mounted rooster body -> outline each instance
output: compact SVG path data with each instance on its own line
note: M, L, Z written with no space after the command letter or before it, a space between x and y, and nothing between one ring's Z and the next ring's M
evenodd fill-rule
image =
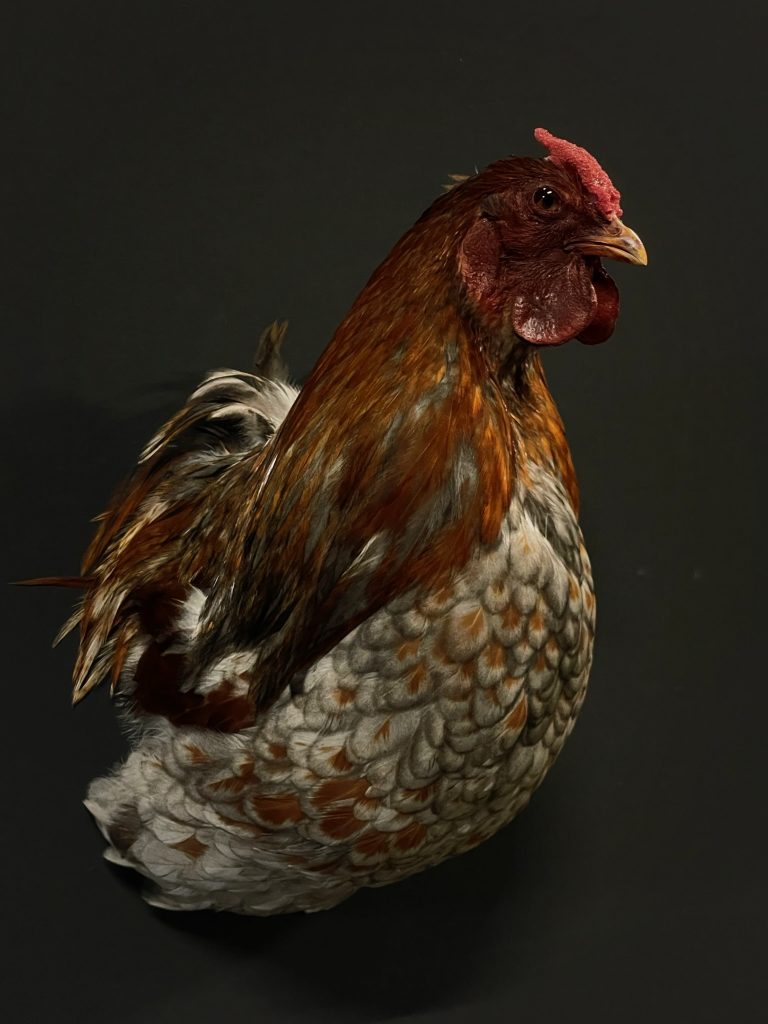
M81 645L75 676L75 699L109 676L132 727L136 746L122 767L92 784L86 802L108 841L107 858L136 869L152 881L149 902L174 909L213 908L260 914L331 907L360 887L385 884L474 846L494 833L524 807L557 755L584 699L591 658L595 606L590 569L577 521L578 491L564 430L543 377L537 349L576 338L594 344L610 336L618 313L618 292L599 261L604 255L644 264L642 243L619 219L618 193L590 154L539 129L551 157L505 159L450 189L406 234L368 282L299 394L287 383L278 352L283 330L275 326L262 339L254 375L222 370L208 377L148 446L133 477L104 516L84 563L85 598L70 624L80 623Z

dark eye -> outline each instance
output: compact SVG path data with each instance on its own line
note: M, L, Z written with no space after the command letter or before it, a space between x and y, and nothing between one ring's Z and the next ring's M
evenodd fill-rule
M533 193L533 203L541 209L548 210L556 209L560 204L560 198L556 192L548 186L541 186Z

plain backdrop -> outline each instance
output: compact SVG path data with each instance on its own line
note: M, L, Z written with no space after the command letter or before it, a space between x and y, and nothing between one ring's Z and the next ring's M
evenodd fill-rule
M568 428L583 492L583 521L598 586L598 635L591 689L581 720L555 768L525 814L481 849L397 886L361 894L331 913L266 920L153 912L127 879L101 861L102 842L79 803L88 781L125 752L106 693L69 709L70 643L51 653L50 640L70 608L67 592L6 589L2 720L4 1004L8 1020L194 1024L225 1019L298 1022L695 1021L763 1021L766 995L766 720L764 484L766 186L764 8L752 3L664 5L597 2L401 3L25 2L2 4L3 293L4 577L76 572L90 525L145 440L206 369L248 366L259 330L276 316L290 319L286 353L297 380L307 373L367 276L452 174L511 153L539 153L531 132L540 124L593 150L622 190L626 220L648 245L649 268L613 267L624 305L614 339L594 349L575 344L547 354L546 368Z

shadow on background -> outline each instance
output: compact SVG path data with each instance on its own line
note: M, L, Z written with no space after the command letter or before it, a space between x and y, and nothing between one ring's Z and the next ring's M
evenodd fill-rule
M265 966L272 982L293 990L297 1011L309 992L320 1010L350 1011L352 1020L397 1016L469 1002L486 996L493 985L494 970L498 970L499 932L505 928L502 917L515 907L508 927L518 935L513 955L506 941L503 954L510 958L504 980L514 986L514 973L527 970L526 934L531 915L541 913L539 894L532 896L524 881L530 876L529 861L542 838L545 818L530 811L527 831L513 825L479 849L392 886L375 890L362 890L335 909L315 914L256 919L226 914L153 912L162 924L218 951L227 950L238 960L259 963L252 984L263 987ZM543 926L540 918L533 931Z

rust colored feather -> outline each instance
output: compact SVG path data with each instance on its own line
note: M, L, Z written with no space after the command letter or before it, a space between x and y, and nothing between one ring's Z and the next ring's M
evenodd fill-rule
M202 388L146 448L137 470L100 522L82 566L92 583L72 621L81 621L81 645L75 672L75 700L109 674L115 687L132 642L139 633L148 639L136 670L135 700L147 711L176 721L229 729L243 728L289 684L299 687L305 670L372 613L408 590L434 592L448 586L479 546L495 544L525 457L557 466L576 503L575 479L563 431L536 357L526 361L524 389L509 386L513 373L500 373L499 355L469 309L457 275L457 252L485 191L500 187L507 172L496 164L481 176L460 181L404 236L368 282L321 357L304 388L274 434L258 435L256 414L244 441L219 440L217 416ZM235 651L254 651L247 698L229 681L203 699L195 689L211 665ZM195 642L180 651L172 632L182 604L194 586L207 594ZM263 372L283 372L278 356L283 330L279 325L263 336L256 366ZM246 382L233 374L231 390Z

